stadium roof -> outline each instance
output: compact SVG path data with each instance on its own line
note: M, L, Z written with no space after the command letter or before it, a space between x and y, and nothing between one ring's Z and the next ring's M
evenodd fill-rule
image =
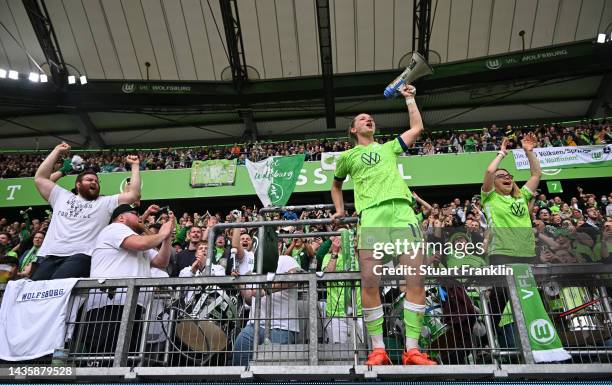
M39 66L51 77L58 67L47 63L57 61L71 75L87 75L88 85L31 84L0 79L2 127L0 131L1 147L49 147L61 137L75 144L98 146L216 140L231 141L246 134L265 136L318 134L344 129L350 115L363 110L374 112L380 127L406 126L406 119L401 102L382 100L382 88L404 67L413 48L413 1L387 0L216 0L68 1L4 0L0 5L0 68L16 70L25 75ZM612 1L517 0L513 1L477 0L468 1L432 0L428 59L447 76L434 76L419 82L420 103L428 126L467 125L499 120L565 119L597 114L610 93L609 48L592 44L599 32L612 32ZM501 60L502 66L461 71L477 58L492 56ZM516 58L522 66L505 65L515 51L525 55ZM523 59L527 53L540 56L532 60ZM333 77L323 70L330 64ZM548 51L530 51L556 46Z

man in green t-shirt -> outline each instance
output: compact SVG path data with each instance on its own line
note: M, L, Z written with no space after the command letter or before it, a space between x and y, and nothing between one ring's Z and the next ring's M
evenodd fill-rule
M354 184L354 195L355 207L360 216L358 235L359 260L361 268L362 303L366 327L371 339L373 348L366 361L366 365L386 365L391 364L383 339L383 312L379 290L381 267L389 253L382 253L380 246L392 244L396 241L423 242L418 221L411 206L412 196L397 167L397 158L415 142L423 130L423 123L414 99L416 89L412 86L404 86L400 91L405 98L408 111L410 128L393 140L380 145L374 140L375 122L369 114L361 113L352 120L348 133L356 143L355 147L342 153L338 158L331 193L336 211L332 218L336 220L344 216L342 185L346 177L350 176ZM406 327L405 350L402 357L403 365L437 365L419 350L418 341L421 331L425 308L425 292L419 267L423 261L423 256L418 253L410 255L395 248L392 257L400 254L400 264L413 269L406 277L404 308L404 322Z
M347 309L352 305L352 297L351 282L345 281L339 282L331 282L327 283L326 296L326 304L325 308L326 318L324 331L327 339L330 343L346 343L349 335L352 331L350 320L347 316ZM324 256L322 263L322 271L327 272L334 272L351 271L350 266L348 270L344 268L351 263L349 255L342 250L340 236L333 236L331 240L330 252ZM355 309L352 309L352 313L360 317L355 328L356 332L356 337L358 341L363 341L363 337L362 332L363 328L362 319L361 292L358 286L355 291ZM359 268L358 263L355 268Z

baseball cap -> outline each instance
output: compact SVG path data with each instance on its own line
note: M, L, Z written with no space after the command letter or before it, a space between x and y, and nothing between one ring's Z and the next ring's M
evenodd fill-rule
M137 209L128 204L122 204L113 210L111 217L111 221L113 221L120 215L128 212L132 212L137 215L138 215L138 213Z

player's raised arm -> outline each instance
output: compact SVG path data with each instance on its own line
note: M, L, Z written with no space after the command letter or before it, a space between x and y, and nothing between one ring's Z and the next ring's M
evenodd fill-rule
M411 85L408 85L400 88L400 92L405 98L409 116L409 129L402 133L401 137L406 146L411 146L419 137L424 129L422 118L415 101L414 97L416 93L416 88Z

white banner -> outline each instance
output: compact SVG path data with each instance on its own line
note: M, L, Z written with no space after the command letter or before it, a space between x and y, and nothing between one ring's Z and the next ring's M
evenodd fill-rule
M255 190L258 196L265 207L272 205L284 206L287 202L294 189L305 159L304 154L289 156L276 156L267 158L259 162L252 162L247 159L246 163L246 167Z
M337 159L342 152L323 152L321 155L321 166L322 170L329 171L335 171Z
M24 280L9 281L6 287L0 308L0 359L8 361L17 361L30 360L51 354L58 348L63 348L66 334L66 321L76 319L76 311L68 315L68 304L72 289L77 282L77 278L63 279L36 281Z
M540 161L542 168L557 167L561 166L587 164L590 163L598 163L612 160L612 144L606 145L581 146L561 147L553 147L535 148L534 152ZM529 163L524 151L521 149L512 150L515 161L515 165L517 169L529 169Z

